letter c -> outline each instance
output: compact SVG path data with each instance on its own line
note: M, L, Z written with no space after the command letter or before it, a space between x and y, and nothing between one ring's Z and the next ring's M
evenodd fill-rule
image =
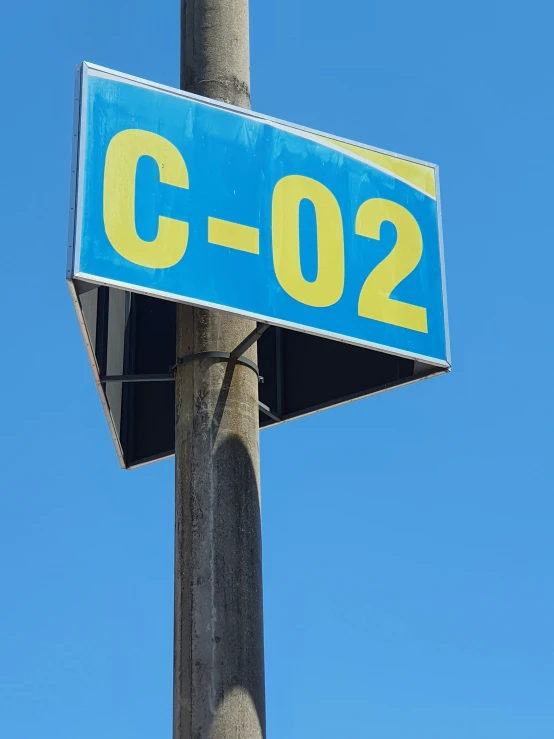
M172 143L158 134L138 129L128 129L116 134L110 142L106 154L103 197L103 216L107 236L114 249L127 260L142 266L152 268L168 268L178 263L183 256L187 247L189 230L188 223L159 215L157 237L152 241L145 241L137 234L135 220L135 185L137 164L141 156L149 156L155 160L159 168L160 182L185 189L189 187L188 171L182 155Z

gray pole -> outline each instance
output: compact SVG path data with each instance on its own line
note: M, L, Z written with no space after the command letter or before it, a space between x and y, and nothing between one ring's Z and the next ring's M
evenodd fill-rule
M176 386L175 642L174 647L174 739L261 739L265 737L265 694L264 681L258 419L258 380L254 371L246 366L205 358L177 365ZM250 107L248 13L248 0L182 0L181 33L181 88L244 107ZM205 352L232 352L255 327L255 322L214 311L177 306L177 358ZM255 344L244 356L256 362Z

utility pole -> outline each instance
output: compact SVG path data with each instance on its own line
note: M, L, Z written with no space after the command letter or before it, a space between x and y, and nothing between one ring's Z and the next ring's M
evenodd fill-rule
M221 312L177 305L177 356L175 408L176 508L175 535L174 739L265 739L265 715L259 462L258 377L250 365L233 360L221 362L205 353L232 353L256 328L256 322ZM250 108L248 0L181 0L181 89L244 107ZM243 356L255 363L257 354L254 342Z

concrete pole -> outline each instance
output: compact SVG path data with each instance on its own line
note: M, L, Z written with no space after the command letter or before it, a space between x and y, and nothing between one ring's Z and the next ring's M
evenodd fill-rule
M265 711L259 474L258 381L255 372L249 367L201 359L177 366L176 381L175 641L174 646L174 739L265 739ZM181 57L181 88L249 108L249 65L248 0L182 0ZM177 306L177 358L210 351L231 352L255 327L255 322L214 311ZM244 355L256 362L256 345Z

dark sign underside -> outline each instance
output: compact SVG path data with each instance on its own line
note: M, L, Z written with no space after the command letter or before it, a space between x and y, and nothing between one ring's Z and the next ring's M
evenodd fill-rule
M175 364L175 303L114 288L100 287L74 279L71 283L76 307L110 427L123 466L129 468L172 455L174 451L174 385L171 372ZM258 341L260 428L267 427L345 402L444 372L444 368L283 328L269 327ZM132 381L104 380L122 376Z

